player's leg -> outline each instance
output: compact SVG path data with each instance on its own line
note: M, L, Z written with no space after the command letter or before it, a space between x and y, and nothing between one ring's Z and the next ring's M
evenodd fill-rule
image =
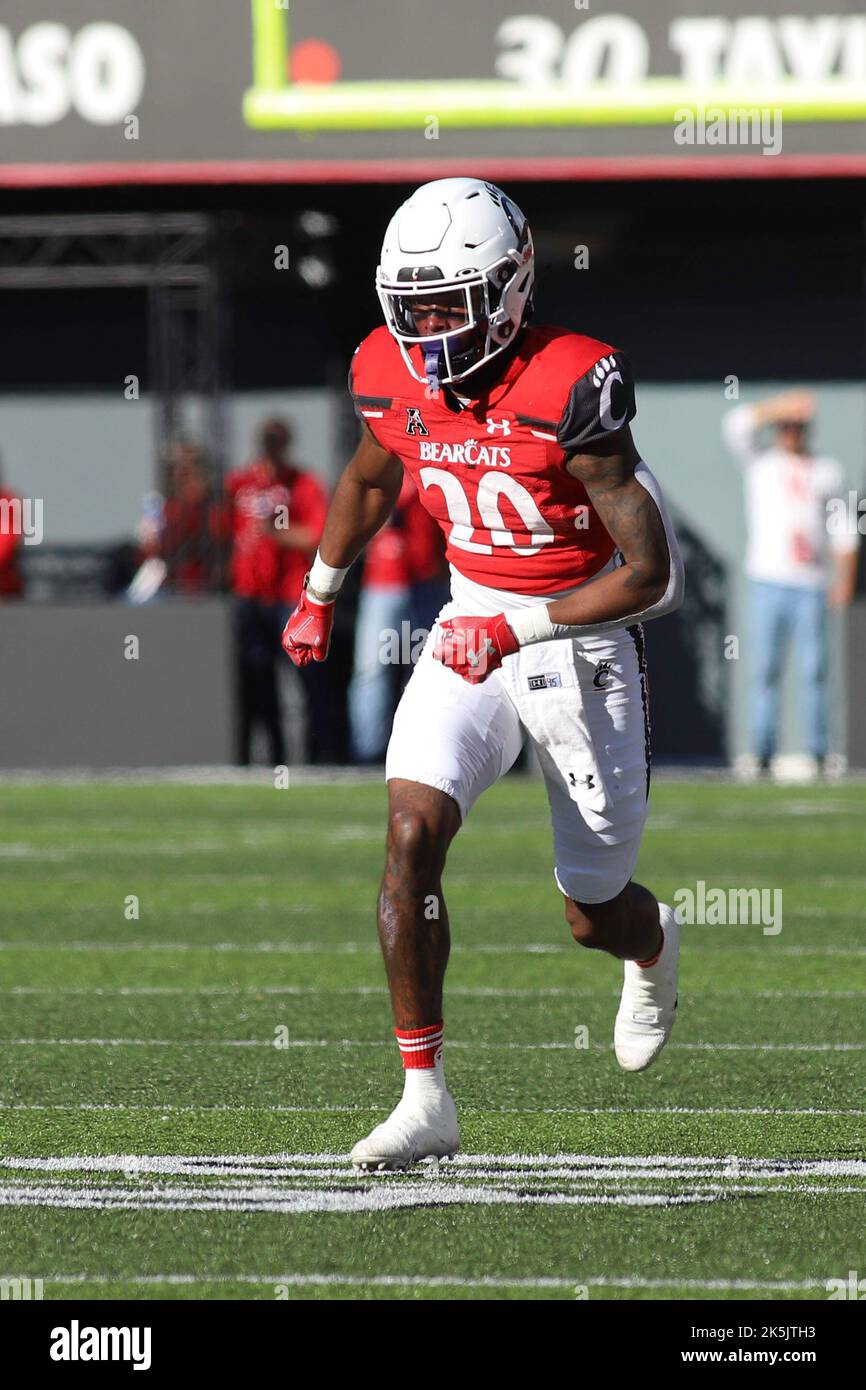
M752 734L754 751L761 768L767 769L776 750L779 719L780 687L788 625L787 606L790 592L787 587L755 580L750 583L751 606L752 690Z
M262 721L267 735L271 766L283 766L286 762L286 755L278 681L278 660L280 656L280 636L285 624L282 618L283 608L282 604L262 604L261 609L262 635L261 690Z
M403 1096L392 1114L353 1149L351 1158L358 1169L401 1168L423 1157L453 1154L459 1145L458 1115L444 1079L442 986L450 946L449 925L441 881L448 847L476 798L513 764L522 746L522 733L516 712L496 675L480 686L471 686L432 658L429 644L408 683L396 715L386 762L389 797L389 819L386 862L379 900L378 922L404 1076Z
M797 591L795 600L794 633L801 687L804 719L808 748L820 769L825 761L828 747L827 679L827 613L826 598L823 589L803 589Z
M601 950L623 960L645 960L655 956L661 945L661 931L658 901L647 888L630 881L617 896L604 903L584 903L565 896L565 915L575 941L584 948Z
M452 796L433 787L396 777L388 781L389 811L385 867L379 896L377 922L396 1028L402 1032L428 1029L442 1020L442 986L450 949L450 928L441 883L448 847L461 825L460 809Z
M248 766L251 760L252 740L255 715L255 677L250 648L254 645L254 635L252 609L252 600L238 597L235 601L234 614L236 674L238 701L238 716L236 746L236 761L243 766Z
M584 947L602 950L624 961L624 984L614 1029L615 1053L622 1068L632 1071L643 1070L655 1060L669 1038L676 1017L680 925L671 906L659 903L649 890L631 881L614 898L602 903L584 903L565 897L565 914L575 940Z
M625 961L623 994L614 1032L617 1058L626 1069L641 1069L655 1059L670 1034L675 1012L679 927L671 908L659 904L648 890L632 882L647 812L649 784L649 719L642 630L637 628L577 642L553 642L525 648L518 654L510 675L522 718L533 740L545 780L553 828L556 883L566 900L566 915L577 942L607 952Z
M380 762L387 745L394 708L394 668L387 660L388 652L383 646L391 633L399 643L402 634L399 626L406 615L409 599L408 590L368 586L362 589L356 622L353 671L348 693L348 707L353 758L360 762Z

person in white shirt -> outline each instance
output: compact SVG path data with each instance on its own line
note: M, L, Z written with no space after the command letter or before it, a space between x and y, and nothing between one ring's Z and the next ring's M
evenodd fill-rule
M724 442L744 472L747 533L746 572L750 582L754 690L751 711L754 749L761 770L768 770L776 749L781 675L789 641L793 638L797 657L808 748L819 771L827 755L826 640L827 609L847 606L854 594L858 538L828 527L828 501L845 497L846 483L843 469L835 459L811 454L810 431L815 415L815 399L809 391L793 391L727 412L722 425ZM762 444L761 433L772 426L775 438L771 445Z

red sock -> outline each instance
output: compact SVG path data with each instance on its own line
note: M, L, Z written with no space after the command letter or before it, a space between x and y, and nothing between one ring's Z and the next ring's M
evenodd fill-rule
M404 1069L434 1068L442 1053L444 1024L441 1020L439 1023L418 1029L404 1029L394 1028L394 1033L398 1041Z
M662 952L664 945L664 934L663 929L660 925L661 938L661 942L656 952L651 957L644 960L639 960L635 963L641 968L647 968L656 964Z

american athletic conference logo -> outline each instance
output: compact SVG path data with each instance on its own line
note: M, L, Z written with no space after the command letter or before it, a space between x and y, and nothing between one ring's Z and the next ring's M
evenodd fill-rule
M429 436L429 431L424 422L421 415L420 407L407 407L407 418L406 431L407 435Z

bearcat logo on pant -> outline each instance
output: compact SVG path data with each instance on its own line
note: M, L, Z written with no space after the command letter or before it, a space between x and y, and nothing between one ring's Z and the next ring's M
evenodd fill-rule
M407 407L407 418L406 433L410 435L429 436L429 431L423 421L419 407Z
M608 684L608 677L611 673L612 665L612 661L602 661L597 663L593 680L593 686L597 689L605 689Z

